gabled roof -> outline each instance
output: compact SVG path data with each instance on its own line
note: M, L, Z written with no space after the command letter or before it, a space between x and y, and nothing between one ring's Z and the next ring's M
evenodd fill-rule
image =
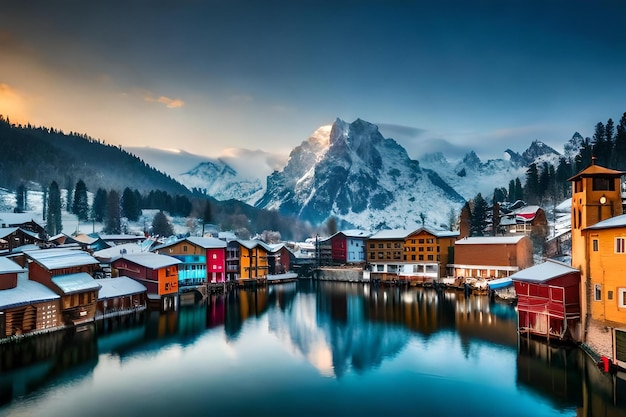
M540 210L542 210L540 206L536 205L530 205L514 210L511 214L515 215L516 220L527 222L532 221Z
M394 229L392 230L382 230L369 237L369 239L376 240L387 240L400 239L404 239L412 232L405 229Z
M0 228L0 239L2 239L12 234L18 230L20 228L16 227L8 227L4 228Z
M433 230L429 228L425 227L421 227L410 233L406 236L408 238L409 236L416 235L420 234L421 232L425 232L433 236L438 237L454 237L459 236L460 232L459 231L437 230Z
M87 273L78 273L74 274L70 274L57 276L52 277L52 281L65 295L82 292L93 290L97 290L101 287L93 277Z
M102 261L110 262L114 260L119 259L123 254L142 253L146 252L144 246L137 243L127 243L118 245L93 252L93 256Z
M268 245L261 241L255 240L241 240L237 239L236 242L245 247L248 249L253 249L258 246L260 246L266 251L271 253L271 249Z
M153 269L157 269L179 264L182 262L176 258L169 256L148 252L146 253L123 254L121 258L125 259L129 261L138 265Z
M0 274L3 274L23 272L24 270L22 267L13 261L9 259L4 257L0 257Z
M72 249L41 249L43 250L26 251L26 255L49 270L70 267L96 264L100 262L85 251Z
M0 228L0 239L8 236L19 231L33 238L38 240L42 240L37 233L24 229L20 227L7 227L5 228Z
M514 281L519 281L537 283L542 283L558 277L572 273L579 272L579 270L557 261L551 260L547 260L546 262L524 269L513 274L509 277Z
M626 172L606 168L599 165L592 164L590 166L568 179L568 181L573 181L579 178L586 177L599 176L603 176L618 177L626 174Z
M33 213L0 213L0 227L2 224L11 225L19 225L32 222L38 225L43 228L42 224L40 222L33 219Z
M519 236L496 236L494 237L490 236L468 237L455 241L455 245L468 245L491 244L516 244L526 236L524 234Z
M116 278L108 278L95 280L102 286L98 294L98 299L103 300L123 296L142 293L147 291L147 288L139 282L125 276L121 276Z
M50 289L43 285L37 282L29 280L25 277L18 277L18 282L17 287L0 291L0 309L7 309L31 304L59 299L61 297Z
M205 249L222 248L227 248L227 243L223 240L219 239L210 237L195 237L191 236L187 237L178 239L164 243L153 248L153 250L157 250L173 246L181 242L186 241L193 245L201 247Z
M621 215L617 216L604 220L586 228L583 230L593 230L604 229L617 228L626 227L626 213Z
M341 234L349 238L366 238L370 236L371 236L371 232L369 232L357 229L353 229L349 230L339 231L338 232L331 236L331 238L337 235Z

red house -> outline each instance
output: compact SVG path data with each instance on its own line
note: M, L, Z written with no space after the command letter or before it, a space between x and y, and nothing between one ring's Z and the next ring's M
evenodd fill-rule
M163 244L154 248L154 252L174 257L182 262L179 266L179 287L190 285L199 285L209 283L219 283L225 281L226 265L226 251L227 243L222 240L214 238L196 237L188 237Z
M581 341L580 310L580 271L557 261L549 260L544 263L522 270L510 276L514 284L518 299L518 328L521 333L529 334L562 340Z
M331 256L333 264L348 264L365 263L365 243L371 234L371 233L360 230L347 230L345 231L337 232L329 238L331 245Z
M174 257L148 252L147 253L125 254L112 262L112 266L117 272L115 276L120 275L124 275L133 279L144 285L147 289L148 300L155 304L159 304L164 311L177 308L178 304L178 265L182 262Z

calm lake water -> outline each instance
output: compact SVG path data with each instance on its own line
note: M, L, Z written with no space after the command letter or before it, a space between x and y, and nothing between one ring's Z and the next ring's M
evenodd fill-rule
M626 416L626 382L603 374L580 349L555 347L516 336L516 310L511 306L490 302L487 297L424 289L375 288L361 284L304 281L213 297L204 304L181 307L178 312L163 313L151 312L120 321L99 322L76 332L61 332L24 339L19 343L0 345L0 415L19 416L476 416Z

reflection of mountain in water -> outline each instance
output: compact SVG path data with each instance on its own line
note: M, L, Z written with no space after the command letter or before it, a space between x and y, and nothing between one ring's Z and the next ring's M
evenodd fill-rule
M408 342L406 332L394 325L377 323L365 320L365 304L363 296L358 292L364 287L333 283L333 287L329 287L315 293L296 292L292 286L293 301L282 308L271 308L268 313L270 330L282 340L291 343L294 349L301 353L324 375L342 376L350 369L360 372L379 366L385 358L392 357L398 354ZM277 300L288 298L278 295Z

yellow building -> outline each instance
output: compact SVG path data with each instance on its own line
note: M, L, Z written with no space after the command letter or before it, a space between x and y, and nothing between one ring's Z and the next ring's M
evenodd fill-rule
M241 284L245 284L245 281L265 282L267 279L269 265L268 262L268 255L270 250L263 242L252 240L233 240L228 243L226 265L227 276L229 281L237 281Z
M625 173L593 164L568 180L572 182L571 228L572 232L572 266L581 271L581 303L582 323L585 329L589 319L604 321L608 319L604 313L606 309L605 303L616 305L617 299L616 288L613 284L609 300L607 280L615 284L615 280L609 277L614 276L626 260L626 256L616 251L615 243L608 244L612 233L619 233L619 227L604 229L602 224L609 219L611 225L615 217L623 215L620 178ZM621 323L626 323L626 319L622 319ZM599 225L599 229L591 228ZM611 317L618 318L612 314ZM622 231L626 230L623 226Z

